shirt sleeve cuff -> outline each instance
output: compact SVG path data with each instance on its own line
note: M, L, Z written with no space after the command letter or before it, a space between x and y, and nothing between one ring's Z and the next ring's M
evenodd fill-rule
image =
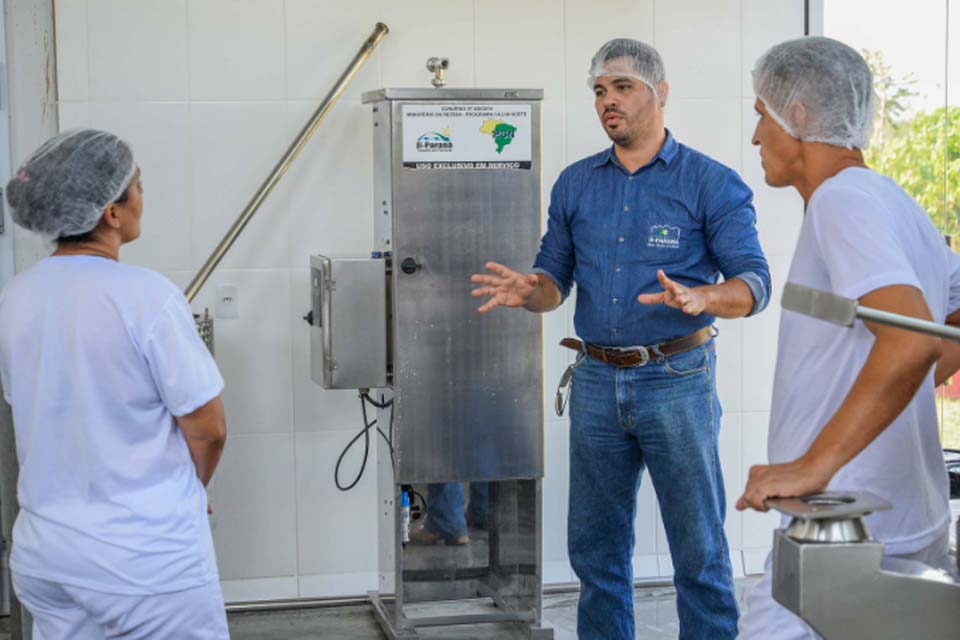
M750 290L754 300L754 304L752 309L747 315L747 317L755 315L765 309L769 302L769 294L760 276L753 272L744 272L734 277L743 280Z
M550 279L556 287L561 297L561 305L567 296L563 287L561 287L557 278L547 270L540 267L534 267L531 272L535 274L543 275Z
M225 387L221 377L213 387L207 389L203 392L197 394L177 407L170 409L171 414L176 417L181 417L189 414L202 407L220 395Z

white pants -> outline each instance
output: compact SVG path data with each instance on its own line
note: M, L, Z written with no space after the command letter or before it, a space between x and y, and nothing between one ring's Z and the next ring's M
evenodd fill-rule
M13 583L17 597L34 618L33 640L104 640L112 638L163 640L230 640L223 599L219 583L215 582L190 590L168 593L135 596L104 593L35 578L13 572Z
M772 596L771 577L771 554L767 558L763 577L748 594L744 604L744 610L740 618L737 640L823 640L803 620L775 601ZM949 532L944 532L943 536L924 548L916 552L895 557L919 561L934 567L955 572L955 567L949 555Z

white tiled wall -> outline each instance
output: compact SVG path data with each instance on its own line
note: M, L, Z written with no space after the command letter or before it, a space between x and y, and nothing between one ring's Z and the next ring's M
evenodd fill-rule
M360 422L355 393L324 391L309 380L308 331L301 317L308 307L307 256L319 252L367 253L372 239L372 127L360 92L383 86L430 86L424 59L435 54L450 57L449 86L543 87L543 203L562 167L609 144L597 122L585 79L591 55L607 38L636 37L657 46L665 60L671 91L666 120L678 138L740 171L755 192L761 238L771 261L777 300L802 215L797 196L764 187L757 151L748 144L753 125L750 71L753 60L770 44L802 34L804 0L351 0L55 0L60 127L95 126L112 130L131 141L143 171L147 200L143 238L124 250L123 260L161 270L183 287L379 20L392 29L196 301L196 308L211 305L217 283L237 286L241 317L217 320L217 356L228 385L225 394L231 439L211 491L218 556L227 600L354 595L376 586L375 484L372 472L347 495L333 487L333 465ZM719 389L725 411L720 446L729 503L727 530L737 574L762 568L775 517L732 510L750 465L765 460L766 430L779 309L776 301L757 319L719 322ZM552 416L553 386L572 354L554 345L572 330L572 304L545 317L546 454L544 567L547 583L573 580L566 552L568 421ZM669 577L672 568L652 486L645 481L638 496L636 578Z

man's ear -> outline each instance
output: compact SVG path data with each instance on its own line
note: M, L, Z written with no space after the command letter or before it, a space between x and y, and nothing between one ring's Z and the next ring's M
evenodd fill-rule
M800 102L794 101L788 107L786 116L786 120L794 129L794 131L798 136L800 131L806 131L807 126L809 119L809 114L806 110L805 106Z
M666 81L662 81L657 84L657 92L659 100L659 108L664 109L666 105L669 93L669 85Z

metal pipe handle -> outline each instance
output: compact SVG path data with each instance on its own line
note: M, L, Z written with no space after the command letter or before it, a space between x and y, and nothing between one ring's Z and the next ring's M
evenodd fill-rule
M856 316L864 320L917 332L927 334L954 341L960 342L960 329L952 326L884 311L868 307L858 306L856 312Z
M377 23L373 31L341 76L268 176L253 196L187 287L185 293L188 302L192 302L219 263L272 190L289 168L348 85L376 47L390 30L384 23Z
M843 297L828 291L824 291L789 282L785 285L781 301L783 309L788 310L843 326L852 327L856 318L960 342L960 328L868 307L861 306L857 300Z

